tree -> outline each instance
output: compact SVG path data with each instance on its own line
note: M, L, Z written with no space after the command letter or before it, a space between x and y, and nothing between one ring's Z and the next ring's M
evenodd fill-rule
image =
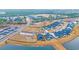
M53 20L52 14L51 16L50 14L48 18L50 22L52 20Z
M7 21L7 19L0 19L0 24L6 23Z

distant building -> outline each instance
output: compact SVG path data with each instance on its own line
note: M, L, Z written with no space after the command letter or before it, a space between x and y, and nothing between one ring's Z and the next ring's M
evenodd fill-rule
M33 19L29 17L26 18L27 25L33 24L32 23L32 21Z

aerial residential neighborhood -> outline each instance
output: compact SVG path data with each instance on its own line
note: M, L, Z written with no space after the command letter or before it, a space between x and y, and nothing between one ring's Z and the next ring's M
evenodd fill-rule
M17 46L21 47L25 47L26 50L28 45L30 50L30 47L33 47L33 49L40 49L40 46L42 47L41 49L47 49L51 50L49 49L56 50L66 50L66 48L68 45L65 47L64 44L68 42L70 42L74 40L79 37L79 14L78 10L72 10L74 11L70 10L46 10L48 9L44 10L40 9L36 10L32 9L34 10L19 10L21 9L15 10L17 9L9 10L11 9L7 10L6 9L4 10L0 10L0 50L1 48L6 49L5 46L6 47L8 48L7 49L11 49L9 48L7 47L10 47L11 46L12 48L12 44L15 48L16 46L19 47ZM51 48L47 47L45 46L51 46ZM61 12L58 12L59 11ZM45 47L47 48L44 48Z

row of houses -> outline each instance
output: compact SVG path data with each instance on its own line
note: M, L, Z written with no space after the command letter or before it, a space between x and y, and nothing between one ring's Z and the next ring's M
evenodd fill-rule
M13 23L26 23L26 17L24 16L17 16L15 17L0 17L0 24Z
M33 22L37 22L48 21L56 20L61 19L68 18L68 16L61 15L57 15L49 14L49 16L48 17L39 15L33 15L27 16L31 19L32 19Z

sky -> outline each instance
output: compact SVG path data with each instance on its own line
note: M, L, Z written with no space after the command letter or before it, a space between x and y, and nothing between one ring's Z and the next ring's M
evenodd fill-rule
M79 2L78 0L0 0L0 9L71 9L75 8L75 9L79 8L78 3L79 5L78 1Z

